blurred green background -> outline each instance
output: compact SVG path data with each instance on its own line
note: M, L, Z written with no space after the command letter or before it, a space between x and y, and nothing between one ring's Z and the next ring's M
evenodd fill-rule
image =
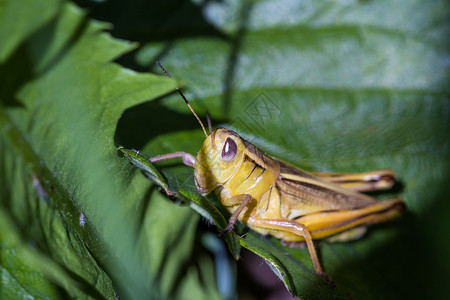
M136 149L149 156L176 151L197 152L204 138L197 122L174 89L180 86L203 121L208 110L214 126L228 126L269 154L307 170L349 172L388 168L396 170L400 182L390 192L373 194L380 199L399 196L408 204L408 210L399 220L372 227L361 240L340 244L322 243L320 249L321 262L338 287L331 289L315 275L306 249L284 247L278 240L242 230L241 244L267 259L282 280L271 274L271 281L303 299L345 298L354 299L441 299L449 296L450 254L449 184L450 79L450 7L447 1L120 1L0 0L0 298L93 299L240 299L281 298L277 288L255 278L267 268L247 251L243 253L245 260L236 267L223 241L216 237L217 230L179 198L162 194L156 185L116 152L119 145ZM160 165L169 183L176 191L189 190L188 198L197 199L191 168L174 162ZM159 60L175 80L168 80L154 63Z

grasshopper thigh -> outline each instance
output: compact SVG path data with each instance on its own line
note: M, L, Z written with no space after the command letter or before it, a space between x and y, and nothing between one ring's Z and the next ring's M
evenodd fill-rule
M295 221L305 225L309 230L314 240L331 236L359 226L379 223L384 222L399 216L405 208L405 204L399 197L390 199L357 209L349 210L326 211L303 215L295 219Z
M368 192L373 191L386 190L390 189L394 185L397 180L396 174L393 170L387 169L377 170L368 172L358 173L331 173L313 172L313 174L324 179L339 185L344 188L360 192Z

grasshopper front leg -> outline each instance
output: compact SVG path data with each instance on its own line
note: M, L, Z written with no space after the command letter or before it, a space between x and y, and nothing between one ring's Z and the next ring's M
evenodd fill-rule
M252 196L248 194L241 194L243 195L238 195L226 200L224 204L224 205L229 206L239 205L235 212L233 213L228 222L227 226L223 231L221 234L225 233L232 230L239 216L242 212L245 207L252 201Z
M157 156L149 158L149 162L153 163L170 159L180 157L183 159L183 163L186 165L193 167L195 163L195 157L192 155L188 153L184 152L173 152L175 153L170 153Z
M382 170L377 170L369 172L359 173L331 173L313 172L313 174L329 181L337 184L344 188L360 192L366 192L382 190L387 190L391 188L395 183L397 179L396 175L394 171L389 169Z

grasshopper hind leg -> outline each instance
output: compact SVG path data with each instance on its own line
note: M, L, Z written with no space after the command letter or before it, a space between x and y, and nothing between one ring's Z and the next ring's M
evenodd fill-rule
M331 287L335 287L333 280L324 272L319 261L316 250L314 246L313 240L309 231L306 226L300 223L290 220L263 219L252 218L248 220L248 224L256 227L268 229L277 230L288 231L296 235L303 237L305 241L313 264L316 274L323 278Z
M397 179L396 175L394 171L389 169L382 170L377 170L369 172L359 173L329 173L313 172L313 174L328 181L332 182L341 186L341 187L359 192L370 192L374 191L387 190L393 187Z

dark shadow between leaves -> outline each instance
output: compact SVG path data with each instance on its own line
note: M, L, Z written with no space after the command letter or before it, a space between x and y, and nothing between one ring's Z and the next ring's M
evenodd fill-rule
M201 243L197 234L195 240L194 246L191 252L190 251L190 256L186 259L180 268L180 271L176 275L174 280L174 284L171 295L169 295L169 298L174 299L175 295L175 291L179 290L184 278L188 275L188 271L194 262L198 270L202 270L198 264L199 258L206 256L211 256L211 254L206 251L203 247L200 247ZM205 284L203 278L199 275L198 279L201 286ZM170 255L166 254L165 257L166 258ZM178 242L174 242L175 245ZM162 274L161 272L157 274ZM179 232L182 233L182 231ZM163 267L163 265L160 266ZM162 272L162 270L159 271Z
M205 19L202 11L204 7L209 1L204 1L200 4L196 4L191 1L178 0L160 1L135 0L127 1L114 0L105 2L97 2L82 0L74 1L82 7L89 8L91 18L112 23L114 27L112 31L112 35L119 38L138 42L142 45L155 42L165 43L164 47L155 57L154 61L147 66L143 66L136 63L135 58L136 51L131 52L118 59L117 62L126 67L139 71L148 71L148 67L153 68L154 62L161 59L177 39L197 37L211 37L225 39L227 37Z
M252 10L253 3L249 1L243 3L243 5L241 9L240 22L238 30L235 36L231 41L231 45L232 45L228 60L228 64L225 75L224 81L225 91L223 97L223 106L224 114L227 115L230 113L231 102L232 98L233 80L237 66L238 59L240 48L241 50L242 41L247 31L248 20Z
M154 100L130 108L125 111L118 123L114 139L116 147L120 145L126 148L135 149L141 149L149 142L157 136L182 130L197 130L200 128L198 122L192 114L183 114L167 108L162 103L164 97ZM214 123L219 123L221 120L213 120Z
M388 299L420 299L427 298L427 282L430 274L422 273L429 262L431 253L427 254L429 250L420 238L423 233L416 215L406 212L401 218L387 223L371 226L368 232L359 240L338 245L329 245L333 254L339 261L331 273L337 285L337 290L355 299L377 299L381 298ZM364 256L351 254L361 248L357 244L366 244L361 252ZM370 239L378 239L372 243L368 244ZM383 235L380 242L380 233ZM374 247L377 243L378 247Z
M16 49L11 57L4 63L0 65L0 100L3 106L8 107L24 107L16 95L21 88L34 77L33 73L33 65L27 51L26 43L23 43Z
M194 258L200 254L194 251L194 250L190 252L190 256L185 259L179 267L179 271L175 274L175 278L173 281L173 286L171 290L173 293L179 289L180 285L183 281L183 277L186 276L188 268L191 266L193 261L198 261ZM154 273L160 275L154 280L157 282L156 286L162 286L162 283L164 271L167 266L172 254L171 251L165 251L165 252L159 264L159 269ZM165 249L169 250L178 247L180 247L179 242L185 234L185 225L176 233L176 236L172 239L170 244L163 245L167 248ZM170 294L168 299L172 298Z
M89 9L91 18L112 23L114 27L111 32L113 36L123 39L137 42L141 45L152 43L158 43L163 45L158 52L153 55L153 59L149 61L144 65L137 63L136 59L137 49L126 54L115 61L126 67L140 72L149 71L158 72L155 62L163 59L170 50L175 46L176 40L197 37L227 40L231 44L228 62L223 79L224 93L222 99L222 106L224 115L229 115L232 99L233 83L243 39L247 33L248 22L253 6L252 1L245 1L240 8L238 15L239 21L238 29L232 37L223 33L214 25L205 19L203 11L210 2L222 2L220 1L203 1L199 4L182 0L158 1L135 0L125 2L118 0L103 2L96 2L84 0L75 1L82 7Z
M142 149L148 142L159 135L178 131L182 129L198 129L199 126L197 122L192 116L171 110L161 104L160 102L162 98L141 104L130 108L124 112L117 125L114 139L116 145L120 145L126 148Z
M140 211L142 211L141 212L137 220L137 225L138 231L136 235L136 241L134 242L138 243L139 236L140 236L142 231L143 225L144 227L146 213L149 206L150 201L150 197L157 188L157 184L152 184L147 190L143 198Z
M271 289L273 289L274 284L272 283L268 285L264 280L267 278L273 278L274 281L283 285L270 268L264 261L264 260L252 252L244 248L242 251L242 259L238 263L238 288L241 294L250 294L257 299L266 299L270 294ZM263 273L266 276L262 276Z
M45 53L48 52L48 48L52 45L51 41L55 38L56 31L61 14L59 11L53 19L38 29L19 45L12 55L6 62L0 65L0 101L6 106L23 106L16 97L18 91L27 83L34 79L42 76L56 65L69 51L82 35L88 25L89 18L83 18L71 35L67 41L48 63L38 69L41 57L45 57Z

